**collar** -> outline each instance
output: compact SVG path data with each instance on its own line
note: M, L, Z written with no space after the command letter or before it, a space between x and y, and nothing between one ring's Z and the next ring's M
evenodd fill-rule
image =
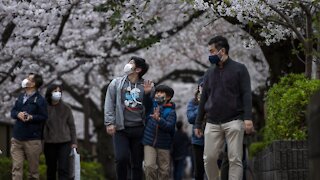
M35 91L30 94L25 93L27 92L24 93L24 97L28 97L28 98L34 95L37 91Z
M224 65L225 67L228 63L229 65L230 60L231 60L229 56L228 56L226 60L224 61L223 61L221 65L219 63L218 66L220 69L224 68Z

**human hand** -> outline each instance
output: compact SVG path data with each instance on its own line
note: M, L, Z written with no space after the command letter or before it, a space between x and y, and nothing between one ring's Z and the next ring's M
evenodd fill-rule
M146 94L150 93L154 85L154 83L153 82L149 80L145 80L144 83L143 87L144 85L144 90L145 94Z
M77 144L71 144L71 148L77 148Z
M18 117L21 121L25 122L28 121L32 119L32 115L31 115L26 112L20 112L18 113Z
M25 119L25 112L19 112L17 116L21 121L25 121L26 117Z
M154 107L154 111L153 114L150 115L152 118L158 121L160 120L160 107L159 106L155 108Z
M194 131L196 137L201 138L203 135L203 133L201 129L195 128Z
M253 133L254 129L253 123L252 120L244 120L244 124L245 128L244 126L245 130L245 134L249 134Z
M115 134L116 130L115 125L111 125L113 124L106 126L106 131L109 135L113 136Z

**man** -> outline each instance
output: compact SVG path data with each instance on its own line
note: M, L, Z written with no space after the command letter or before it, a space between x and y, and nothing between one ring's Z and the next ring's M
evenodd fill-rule
M149 96L152 89L152 83L149 81L144 81L142 77L148 70L149 66L144 59L137 57L131 57L129 63L125 65L124 70L125 75L112 80L108 87L105 99L105 104L104 108L105 112L104 117L104 123L106 126L106 130L108 134L113 136L114 151L115 155L117 179L122 180L127 180L127 172L131 172L131 179L136 180L141 180L143 177L142 167L143 155L143 147L141 142L143 136L145 116L145 101L150 98L145 97ZM127 170L128 167L132 169Z
M243 64L234 61L228 56L229 46L227 39L221 36L216 36L209 41L208 45L211 56L209 56L209 61L215 65L208 70L205 77L195 128L195 135L201 138L202 132L201 128L205 113L207 122L204 134L205 139L204 158L205 171L209 180L216 180L219 176L219 171L217 163L218 157L226 141L228 149L229 167L229 180L241 180L243 171L242 166L242 148L243 142L244 128L248 134L252 131L253 125L251 118L252 99L251 94L250 76L246 68Z
M39 174L38 170L40 154L42 150L41 137L42 139L42 128L44 123L48 116L47 109L47 105L45 100L38 91L38 89L43 83L42 76L35 74L30 73L27 78L23 80L21 85L25 92L20 95L11 111L11 117L16 120L13 129L13 136L11 140L11 156L13 161L12 172L12 180L23 180L23 162L26 156L29 166L29 170L28 179L39 179Z

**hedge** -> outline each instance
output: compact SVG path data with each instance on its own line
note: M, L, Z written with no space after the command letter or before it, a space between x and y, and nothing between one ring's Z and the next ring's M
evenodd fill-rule
M276 140L305 140L307 135L306 128L306 120L305 116L306 108L309 102L310 97L320 88L320 80L310 80L306 78L303 74L290 74L282 78L281 78L279 83L274 85L267 93L266 105L267 109L266 125L264 131L264 137L265 141L270 142Z
M96 162L81 162L81 179L84 180L90 180L94 179L97 180L101 180L105 179L103 176L103 170L101 164L100 164ZM0 179L12 179L11 177L11 173L12 163L11 158L5 157L0 157ZM45 159L43 155L41 155L40 160L39 170L40 174L40 179L42 180L46 180L46 170ZM28 166L26 160L24 163L24 175L23 179L27 179Z
M278 140L304 140L307 138L306 121L306 117L305 112L311 96L318 90L320 89L320 80L312 80L308 79L302 74L290 74L280 79L279 83L275 84L268 90L266 98L266 124L260 133L262 134L263 138L263 142L252 143L249 150L250 152L250 156L254 156L258 152L260 151L266 146L273 141Z

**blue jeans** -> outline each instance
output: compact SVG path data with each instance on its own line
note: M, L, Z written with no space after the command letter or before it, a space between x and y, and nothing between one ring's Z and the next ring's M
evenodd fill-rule
M125 180L129 179L134 180L141 180L143 177L142 163L143 159L143 146L141 142L143 135L144 127L140 126L138 127L126 127L126 129L120 131L116 131L115 135L113 137L114 151L115 155L116 171L118 180Z

